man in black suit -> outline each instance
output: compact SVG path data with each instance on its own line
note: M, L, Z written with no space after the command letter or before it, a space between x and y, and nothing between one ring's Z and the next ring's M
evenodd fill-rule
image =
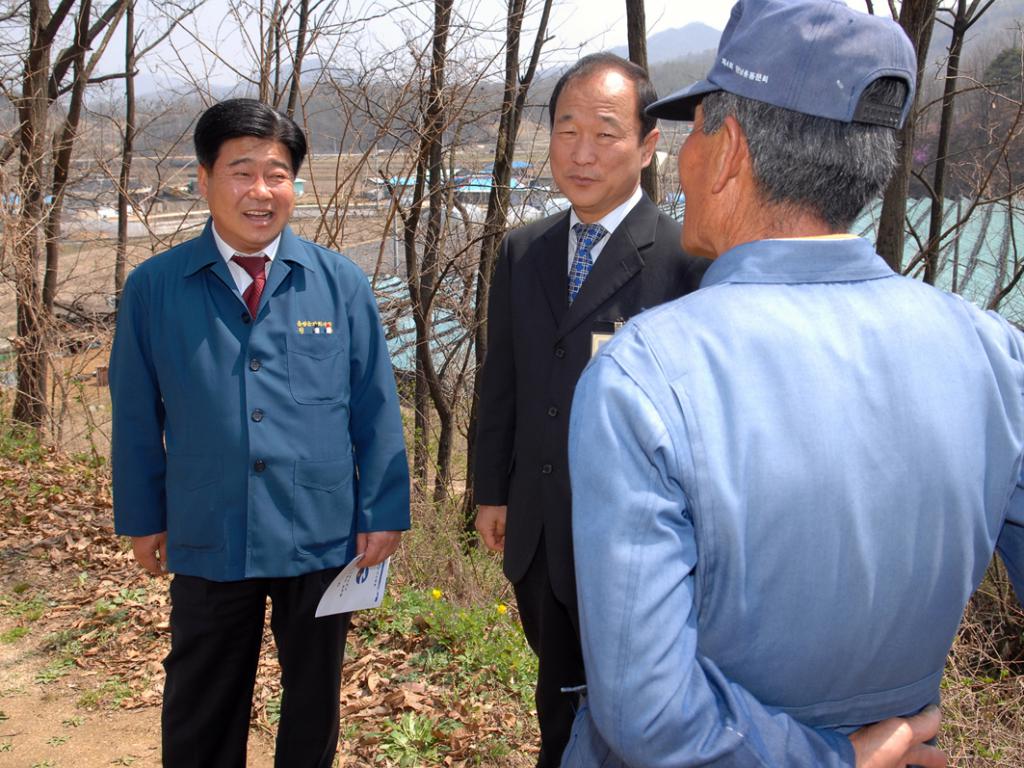
M542 736L537 767L557 766L569 735L577 697L569 689L583 685L584 675L579 639L570 519L570 490L567 449L569 409L577 379L599 343L632 315L696 289L707 263L680 251L680 227L639 190L641 171L651 162L660 133L643 109L657 98L644 69L608 53L580 59L556 84L549 106L551 122L550 161L555 182L572 204L572 209L513 231L505 238L492 283L488 319L488 349L483 371L474 490L479 507L475 525L488 548L504 551L504 572L514 586L524 632L540 663L535 702Z

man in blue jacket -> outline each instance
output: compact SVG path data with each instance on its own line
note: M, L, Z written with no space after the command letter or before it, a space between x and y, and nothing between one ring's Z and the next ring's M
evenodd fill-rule
M1024 595L1024 495L1020 481L1024 446L1024 337L1007 322L960 299L894 273L866 240L846 234L859 212L884 188L896 163L896 133L912 106L918 60L908 39L893 21L861 13L836 0L741 0L735 5L708 78L651 106L650 115L694 122L679 155L679 174L686 201L682 240L685 250L714 260L694 294L646 312L617 333L582 375L573 399L569 444L580 618L588 690L562 768L804 767L945 765L941 750L921 742L934 736L942 671L964 609L998 547L1020 597Z
M208 201L211 218L201 235L143 263L128 278L121 301L110 368L113 420L114 515L117 533L131 537L136 560L152 574L171 573L171 651L164 663L167 676L162 720L164 766L194 768L244 766L251 701L268 597L272 603L271 627L278 649L283 688L275 764L281 768L330 767L338 741L340 676L349 616L313 617L322 592L341 568L359 552L369 567L392 555L409 523L408 473L395 383L373 295L362 272L346 258L294 236L287 224L295 202L293 181L306 153L306 137L293 121L258 101L236 98L213 106L200 117L194 134L200 190Z

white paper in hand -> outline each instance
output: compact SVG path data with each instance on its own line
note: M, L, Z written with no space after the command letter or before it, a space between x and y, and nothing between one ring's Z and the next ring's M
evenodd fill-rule
M316 617L378 607L384 596L390 558L370 568L361 568L357 565L364 555L360 554L355 557L335 578L327 588L318 605L315 615Z

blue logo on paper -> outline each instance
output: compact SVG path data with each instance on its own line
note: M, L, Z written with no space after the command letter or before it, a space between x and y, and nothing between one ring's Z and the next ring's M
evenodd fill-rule
M369 569L365 568L361 568L357 573L355 580L357 584L361 584L365 582L369 575Z

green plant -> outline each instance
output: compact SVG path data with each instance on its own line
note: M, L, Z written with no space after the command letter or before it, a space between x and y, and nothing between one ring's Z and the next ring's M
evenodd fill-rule
M100 469L106 465L106 457L100 454L96 450L85 452L79 452L71 454L72 461L92 469Z
M25 464L29 464L38 462L45 458L48 450L42 445L36 432L29 427L5 420L0 425L0 456Z
M106 680L98 686L81 694L77 701L77 705L82 709L93 710L102 707L116 708L120 706L122 702L132 696L133 691L130 685L118 677L114 676Z
M0 642L7 644L13 643L20 639L29 633L29 628L22 626L16 626L0 634Z
M56 631L46 636L43 643L43 649L49 652L55 652L67 657L70 656L79 655L83 649L79 639L85 630L78 628L73 628Z
M486 606L459 606L448 600L440 589L404 590L398 598L386 597L380 608L360 614L358 630L370 643L383 636L402 637L419 636L423 641L410 659L411 666L422 675L442 674L443 682L459 691L492 686L496 682L517 696L527 705L531 704L536 673L536 660L516 622L503 603Z
M117 597L109 599L105 598L101 598L94 603L92 611L94 617L100 619L109 624L119 624L128 620L128 611L127 607L117 607L124 605L125 601L121 599L120 603L114 603Z
M35 681L40 684L49 684L69 674L74 665L72 660L63 658L59 658L50 662L48 665L36 673L35 677Z
M417 768L424 765L440 763L447 749L446 737L454 728L454 723L450 721L439 722L427 715L413 712L405 712L397 722L391 723L389 728L381 735L378 755L403 768Z
M67 736L60 735L56 735L49 738L46 743L50 746L59 746L65 744L68 740Z
M26 595L27 584L26 588L19 591L14 589L17 599L5 598L0 602L3 606L6 614L16 619L32 622L39 620L45 612L48 602L42 595Z
M281 707L281 696L275 696L267 701L266 706L266 713L268 722L272 725L276 725L280 721Z

